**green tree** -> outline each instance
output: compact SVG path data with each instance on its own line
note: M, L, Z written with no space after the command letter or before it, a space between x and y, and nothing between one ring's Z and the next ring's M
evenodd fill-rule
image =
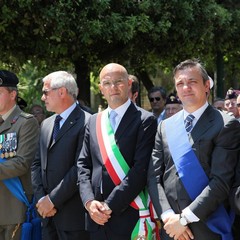
M1 61L10 64L12 68L23 65L27 60L31 60L32 64L37 66L44 61L46 72L72 66L76 74L81 98L89 102L90 90L90 72L94 72L96 76L100 68L106 63L115 61L123 64L142 81L148 90L153 84L151 76L156 74L156 69L172 69L178 62L191 57L198 57L205 62L210 73L216 72L217 55L225 66L225 70L234 71L234 79L240 76L236 74L240 67L236 60L239 59L240 13L238 0L219 1L211 0L183 0L179 1L173 0L144 0L140 1L134 0L46 0L15 0L11 1L1 0L1 7L0 23L1 42L0 47ZM219 79L218 84L222 83Z

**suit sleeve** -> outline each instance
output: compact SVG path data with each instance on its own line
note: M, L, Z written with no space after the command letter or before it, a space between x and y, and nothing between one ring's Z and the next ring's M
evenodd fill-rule
M191 211L202 220L206 220L210 214L214 212L217 207L221 204L228 198L233 181L234 176L234 172L237 162L238 158L238 154L240 142L239 143L240 135L240 125L238 121L234 120L229 120L224 126L214 140L214 145L212 151L210 162L211 162L211 167L209 177L209 183L196 199L189 205ZM199 149L203 151L205 149Z
M92 162L90 150L89 135L89 126L94 123L92 123L91 118L86 127L84 139L83 144L83 146L80 153L77 164L78 168L78 184L80 195L84 205L85 205L87 201L92 200L94 200L94 195L92 187L91 179L92 175Z
M237 215L240 215L240 155L239 153L238 164L236 168L235 180L233 186L231 190L230 199L231 206L233 210L234 210Z
M156 134L155 141L155 145L152 152L151 158L149 164L147 185L149 193L150 196L155 210L159 219L161 218L161 214L167 210L171 208L164 191L162 179L163 178L163 174L165 170L164 159L164 155L161 132L162 122L158 125L158 130Z
M45 196L45 193L43 188L42 179L41 168L40 151L40 146L38 146L38 148L36 152L35 157L32 164L31 169L31 175L32 183L34 191L34 194L37 202L41 197Z

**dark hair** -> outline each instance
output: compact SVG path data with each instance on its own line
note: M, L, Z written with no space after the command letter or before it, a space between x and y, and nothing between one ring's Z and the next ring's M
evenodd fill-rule
M200 70L201 75L203 79L203 83L205 84L208 79L209 81L209 77L207 72L201 62L197 59L190 59L186 60L178 64L175 68L173 72L174 79L176 74L179 70L183 70L187 68L191 68L196 67Z
M132 94L137 93L135 92L139 92L139 82L136 76L132 75L129 75L129 77L132 81L132 85L131 90Z
M164 99L165 101L167 96L166 91L163 87L159 86L155 86L151 88L148 92L148 98L150 98L150 94L156 92L160 92L163 99Z

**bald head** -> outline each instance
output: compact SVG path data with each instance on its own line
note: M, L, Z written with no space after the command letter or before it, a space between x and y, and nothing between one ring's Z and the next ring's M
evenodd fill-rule
M128 73L126 69L121 65L116 63L110 63L103 67L103 68L100 73L100 80L105 79L111 77L110 75L114 74L117 75L121 76L121 78L126 79L128 79Z
M109 106L113 109L114 109L120 106L125 103L128 99L128 95L131 88L131 84L132 82L129 78L128 72L127 71L123 66L116 63L111 63L109 64L108 64L104 67L103 68L100 73L100 82L99 87L101 92L104 96L107 101Z

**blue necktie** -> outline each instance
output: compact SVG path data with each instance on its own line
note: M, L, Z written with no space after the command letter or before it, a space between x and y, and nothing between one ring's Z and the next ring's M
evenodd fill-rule
M117 114L113 109L110 113L109 119L110 121L110 123L112 127L113 131L115 131L116 123L116 118Z
M57 115L55 119L53 131L53 140L55 140L60 129L60 122L62 118L60 115Z
M193 128L192 124L192 120L193 121L195 117L191 114L189 114L184 121L185 126L187 133L191 132L192 128Z

